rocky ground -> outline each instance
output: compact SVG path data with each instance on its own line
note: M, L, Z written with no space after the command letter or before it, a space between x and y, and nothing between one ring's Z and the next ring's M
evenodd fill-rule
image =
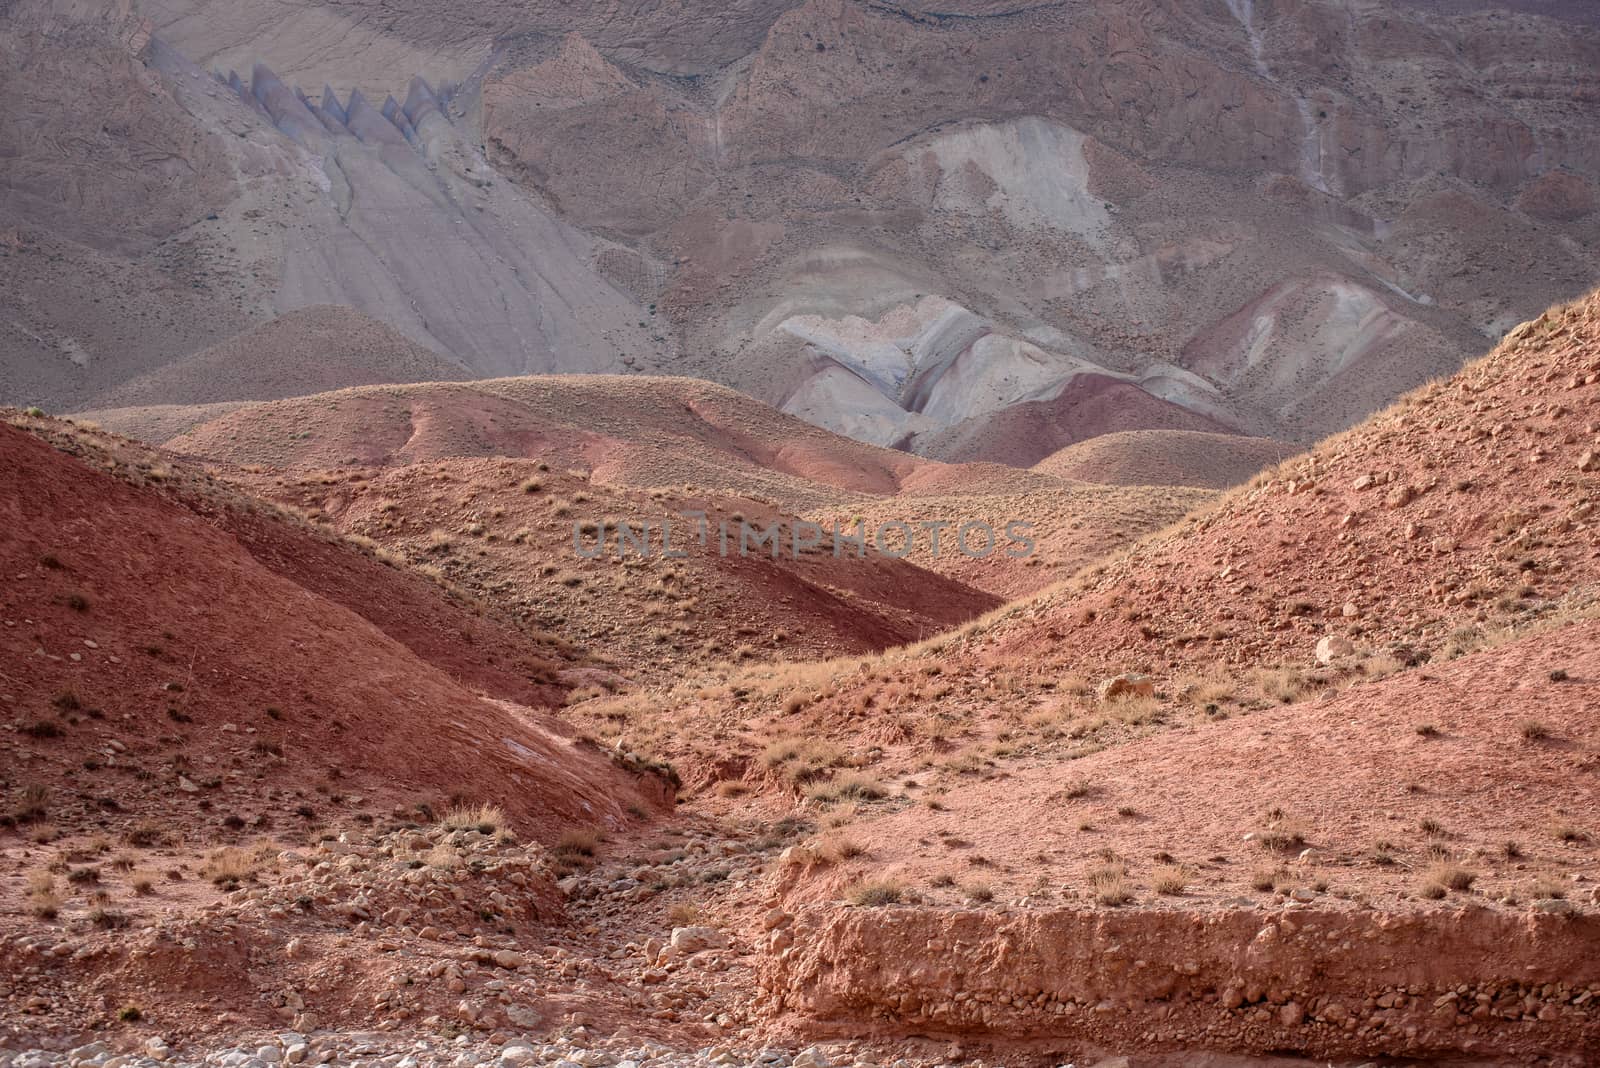
M7 1048L74 1050L96 1040L129 1057L157 1036L176 1053L249 1060L287 1031L361 1061L368 1032L438 1051L581 1060L579 1041L625 1060L649 1042L689 1060L789 1051L795 1063L1061 1063L1139 1050L1129 1064L1275 1056L1456 1058L1577 1068L1600 1050L1600 796L1595 779L1599 553L1594 536L1600 295L1518 326L1496 351L1073 579L919 644L820 662L662 655L631 674L460 589L448 575L324 521L341 510L384 523L367 490L390 451L551 447L507 408L399 404L419 387L384 387L262 407L313 423L225 420L205 433L229 469L26 412L0 430L4 590L0 592L0 902ZM453 397L538 393L588 427L570 453L648 497L677 449L734 484L885 491L1037 490L1042 474L935 464L804 430L709 385L634 417L606 379L566 393L532 379L445 389ZM427 462L404 465L418 519L484 524L446 536L453 553L478 561L495 533L559 482L575 504L583 473L538 471L537 460L478 456L460 462L495 474L460 498ZM249 484L317 495L302 513L251 496ZM284 466L248 468L256 439Z
M498 1041L458 1035L453 1038L424 1038L372 1032L326 1033L310 1036L291 1031L263 1034L239 1045L175 1049L157 1035L124 1051L98 1041L67 1049L0 1050L2 1068L159 1068L269 1068L279 1065L368 1065L377 1068L519 1068L530 1065L549 1065L555 1068L692 1068L723 1066L730 1068L873 1068L881 1064L868 1056L856 1057L847 1045L831 1047L810 1046L798 1050L760 1046L742 1047L724 1043L691 1048L618 1035L589 1037L579 1028L574 1036L549 1043L517 1037ZM919 1068L924 1062L900 1058L887 1063L887 1068Z

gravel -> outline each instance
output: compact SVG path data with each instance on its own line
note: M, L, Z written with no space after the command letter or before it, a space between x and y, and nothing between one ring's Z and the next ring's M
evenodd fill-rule
M350 1065L365 1068L619 1068L845 1068L924 1068L920 1062L899 1059L884 1065L815 1046L796 1051L771 1048L740 1049L728 1044L684 1050L637 1038L588 1044L572 1039L542 1042L516 1037L499 1044L467 1036L427 1038L368 1033L330 1033L311 1036L286 1031L275 1035L257 1036L233 1046L175 1049L157 1036L138 1044L95 1042L64 1050L0 1050L0 1068L278 1068L285 1065Z

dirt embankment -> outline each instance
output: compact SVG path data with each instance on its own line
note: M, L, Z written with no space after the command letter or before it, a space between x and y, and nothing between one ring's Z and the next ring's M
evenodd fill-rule
M1491 1058L1553 1057L1558 1064L1592 1064L1600 1052L1600 917L1562 910L1506 914L1468 908L1407 913L1237 909L1196 912L1052 910L1026 913L908 908L849 909L821 906L784 917L763 944L759 978L767 1011L811 1035L913 1034L970 1039L1045 1052L1083 1047L1292 1052L1322 1057L1466 1055Z

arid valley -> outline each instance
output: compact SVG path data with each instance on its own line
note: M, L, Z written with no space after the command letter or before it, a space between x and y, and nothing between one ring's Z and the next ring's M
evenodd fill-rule
M1587 0L649 0L462 0L0 0L0 1068L714 1068L1300 1068L1369 1065L1579 1068L1600 1063L1600 14Z

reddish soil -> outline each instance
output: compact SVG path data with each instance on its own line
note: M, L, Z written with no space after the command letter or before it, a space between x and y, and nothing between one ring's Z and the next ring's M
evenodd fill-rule
M1433 867L1452 859L1473 873L1472 900L1517 908L1555 888L1574 901L1597 903L1600 887L1600 729L1592 713L1600 701L1600 621L1589 618L1491 650L1295 703L1184 717L1162 731L1082 756L1068 764L1019 754L998 773L974 774L948 768L906 794L940 806L910 805L849 829L864 857L796 881L789 891L796 900L827 900L861 877L899 877L928 904L959 905L980 882L1001 900L1048 908L1054 902L1093 903L1092 873L1113 860L1127 867L1129 900L1150 909L1220 907L1243 898L1255 903L1316 885L1320 907L1400 908L1417 899ZM1151 880L1170 865L1184 866L1188 883L1179 894L1160 895ZM1312 754L1337 754L1337 764L1308 777L1305 765ZM1266 872L1275 883L1260 891L1251 884Z
M988 416L981 416L919 442L919 452L950 462L980 459L1023 467L1031 466L1063 448L1108 433L1139 430L1176 430L1225 433L1232 429L1212 419L1152 395L1135 385L1101 374L1076 375L1053 400L1022 402Z
M517 669L472 643L495 632L434 593L431 613L410 611L428 600L425 584L360 555L337 547L259 515L244 517L240 534L172 496L159 482L140 486L93 471L15 428L3 427L6 575L0 674L13 739L3 753L10 811L29 786L45 790L44 819L118 833L147 816L207 823L235 816L257 827L307 827L346 819L373 806L438 804L463 791L502 805L528 834L555 838L563 825L624 820L629 797L660 796L657 787L640 790L603 756L576 743L565 726L532 710L472 692L454 677L462 672L530 698L542 693L508 677ZM372 612L394 613L396 631L439 659L432 663L335 598L338 593Z
M8 964L39 969L42 1027L103 1025L124 988L156 1002L172 974L196 978L167 1008L193 1033L218 998L246 1025L450 1021L479 1031L636 1026L674 1042L798 1040L850 1033L883 1042L880 1059L911 1049L1053 1063L1092 1049L1472 1057L1581 1066L1600 1048L1596 703L1600 703L1596 520L1600 294L1517 329L1497 352L1066 582L914 646L814 663L772 662L755 639L776 624L822 647L846 633L891 642L957 595L908 563L681 561L682 574L551 565L566 508L779 512L970 496L1049 495L1049 475L936 466L821 437L785 452L772 420L741 408L659 407L625 433L625 403L577 393L565 429L507 395L544 386L418 387L431 401L377 388L238 411L199 431L214 468L49 420L19 419L48 441L4 430L10 589L0 667L16 744L8 750L0 893L25 903L0 921ZM211 847L276 839L232 894L193 878ZM753 628L746 664L674 637L673 625ZM710 924L728 946L667 951L661 937L684 923ZM455 794L505 809L452 826L428 819ZM681 461L650 450L675 450L723 481L669 491ZM121 863L176 869L175 887L140 892ZM562 609L540 599L545 566L571 572ZM110 842L155 819L167 852ZM667 637L641 647L629 614L654 609ZM40 870L65 894L55 915L37 912ZM95 890L59 879L87 863L106 872ZM627 653L606 664L576 646L592 637ZM487 895L495 907L464 912L456 892ZM533 706L564 697L568 726ZM67 948L42 964L37 932ZM171 937L197 946L192 956L163 956ZM244 485L295 507L252 505ZM650 488L602 479L629 469ZM393 963L357 968L375 946Z
M1261 470L1272 467L1303 450L1301 446L1271 439L1187 431L1129 431L1103 434L1065 448L1036 463L1031 469L1057 478L1123 485L1179 485L1223 490L1247 481Z
M1179 665L1305 663L1320 637L1334 633L1375 654L1398 642L1423 652L1474 639L1459 628L1491 629L1540 617L1557 608L1562 597L1600 579L1600 537L1596 531L1600 486L1600 296L1592 296L1519 327L1496 351L1449 379L1423 388L1360 425L1259 476L1211 508L1017 612L1018 625L1001 623L986 644L985 658L1030 657L1067 670L1171 670Z

